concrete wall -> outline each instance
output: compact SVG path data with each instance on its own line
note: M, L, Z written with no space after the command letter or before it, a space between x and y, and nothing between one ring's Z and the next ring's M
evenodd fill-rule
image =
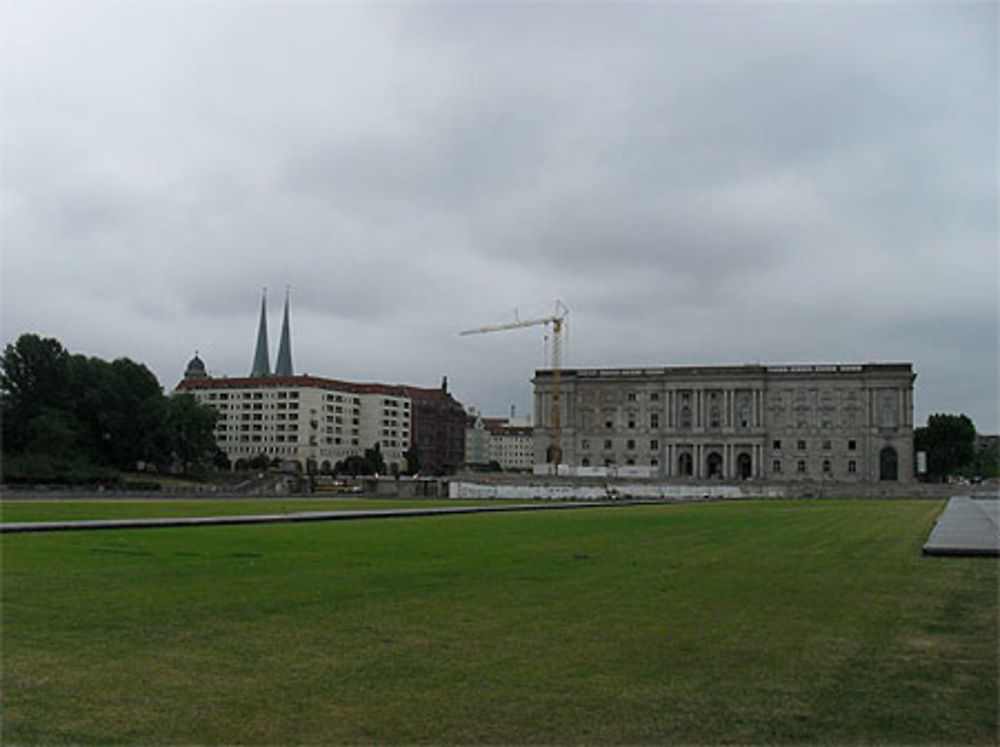
M710 482L672 483L623 479L613 480L600 480L581 478L542 478L537 476L520 480L484 480L472 478L453 479L449 482L447 496L452 499L577 500L602 500L627 499L650 500L735 499L847 499L870 498L948 498L957 491L954 485L915 483L905 484L881 482L848 484L811 482L786 483L770 482L750 482L728 483ZM975 492L995 497L996 489L984 488Z

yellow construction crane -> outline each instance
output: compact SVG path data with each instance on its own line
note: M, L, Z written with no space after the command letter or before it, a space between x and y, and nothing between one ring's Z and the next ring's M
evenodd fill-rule
M510 323L485 326L461 331L459 335L466 335L486 333L539 325L552 326L552 367L553 377L549 460L553 466L554 473L558 475L558 467L561 462L561 376L562 334L568 320L569 309L557 299L553 315L549 316L524 320L519 319L515 309L515 321Z

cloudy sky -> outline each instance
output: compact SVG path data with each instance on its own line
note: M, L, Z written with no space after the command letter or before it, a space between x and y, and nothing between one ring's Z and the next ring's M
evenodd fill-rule
M492 414L530 411L532 371L546 364L544 327L460 338L462 328L551 313L557 298L570 308L567 366L913 361L919 422L931 411L967 412L983 432L998 432L998 11L996 2L550 2L166 2L2 0L2 342L29 331L58 338L73 352L143 361L170 390L197 349L214 375L245 376L250 368L262 285L269 289L273 362L285 287L291 287L295 371L346 379L437 386L444 374L461 402Z

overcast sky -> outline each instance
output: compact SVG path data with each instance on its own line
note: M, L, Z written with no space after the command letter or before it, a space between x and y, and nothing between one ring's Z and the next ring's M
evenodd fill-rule
M283 291L290 286L295 371L350 380L437 386L443 374L462 403L495 414L530 412L532 372L547 363L544 327L460 338L461 329L550 313L557 298L571 309L566 366L615 367L653 365L912 361L919 423L931 412L967 412L982 432L998 432L998 15L996 2L341 3L337 2L58 2L2 0L2 326L5 345L26 331L56 337L73 352L144 361L171 390L196 349L214 375L244 376L251 368L261 286L269 288L272 366L276 354Z

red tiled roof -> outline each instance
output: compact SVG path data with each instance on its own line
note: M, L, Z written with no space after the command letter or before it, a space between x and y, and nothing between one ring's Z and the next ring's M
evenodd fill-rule
M211 389L241 389L295 387L307 387L348 392L355 394L381 394L417 398L419 392L432 392L441 390L424 390L414 387L376 383L367 383L351 382L307 375L248 377L185 379L178 384L177 389L183 391Z
M483 417L482 421L486 429L495 435L531 435L534 429L530 426L511 426L506 418L498 417Z

